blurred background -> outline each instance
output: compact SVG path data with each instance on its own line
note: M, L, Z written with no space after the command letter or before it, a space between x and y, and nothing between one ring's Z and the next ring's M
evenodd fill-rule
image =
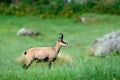
M0 13L2 14L17 15L21 16L26 15L38 15L43 18L46 17L52 17L57 15L67 18L73 17L79 15L81 13L87 13L85 12L94 13L100 13L111 14L115 14L119 15L120 13L120 0L0 0Z

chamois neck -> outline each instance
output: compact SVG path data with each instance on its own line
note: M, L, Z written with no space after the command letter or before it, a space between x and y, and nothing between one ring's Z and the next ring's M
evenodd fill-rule
M54 48L57 52L58 54L60 50L60 48L63 46L58 43L60 42L57 42L55 46L54 47Z

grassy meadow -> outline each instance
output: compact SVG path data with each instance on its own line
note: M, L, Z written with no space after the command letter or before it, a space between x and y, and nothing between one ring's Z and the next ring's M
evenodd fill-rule
M120 54L110 55L110 56L106 58L100 57L93 57L87 56L87 52L92 43L96 38L100 37L109 32L120 29L120 16L112 15L92 14L84 14L80 16L83 16L89 18L86 23L78 22L77 22L73 19L53 18L55 19L41 19L41 18L37 16L31 17L33 16L24 16L20 17L18 16L0 15L0 80L120 80ZM58 38L58 35L61 31L64 35L64 40L68 42L70 44L67 46L61 48L60 54L62 54L69 55L72 59L72 64L68 64L62 60L58 59L52 65L51 71L50 69L49 71L47 63L43 63L37 64L33 63L28 70L24 70L22 67L22 63L20 64L16 63L16 59L23 54L23 52L31 47L46 46L54 46ZM39 36L30 37L26 36L20 36L16 35L17 31L23 27L25 27L33 29L40 32L42 34Z

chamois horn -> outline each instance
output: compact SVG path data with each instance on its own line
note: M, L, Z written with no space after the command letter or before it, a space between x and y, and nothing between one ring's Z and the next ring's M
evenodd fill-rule
M63 33L60 33L59 35L59 39L63 39L64 35L63 37Z

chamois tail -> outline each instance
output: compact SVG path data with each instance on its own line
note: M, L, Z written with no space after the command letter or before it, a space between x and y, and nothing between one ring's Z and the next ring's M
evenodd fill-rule
M25 56L27 52L25 50L24 54Z

